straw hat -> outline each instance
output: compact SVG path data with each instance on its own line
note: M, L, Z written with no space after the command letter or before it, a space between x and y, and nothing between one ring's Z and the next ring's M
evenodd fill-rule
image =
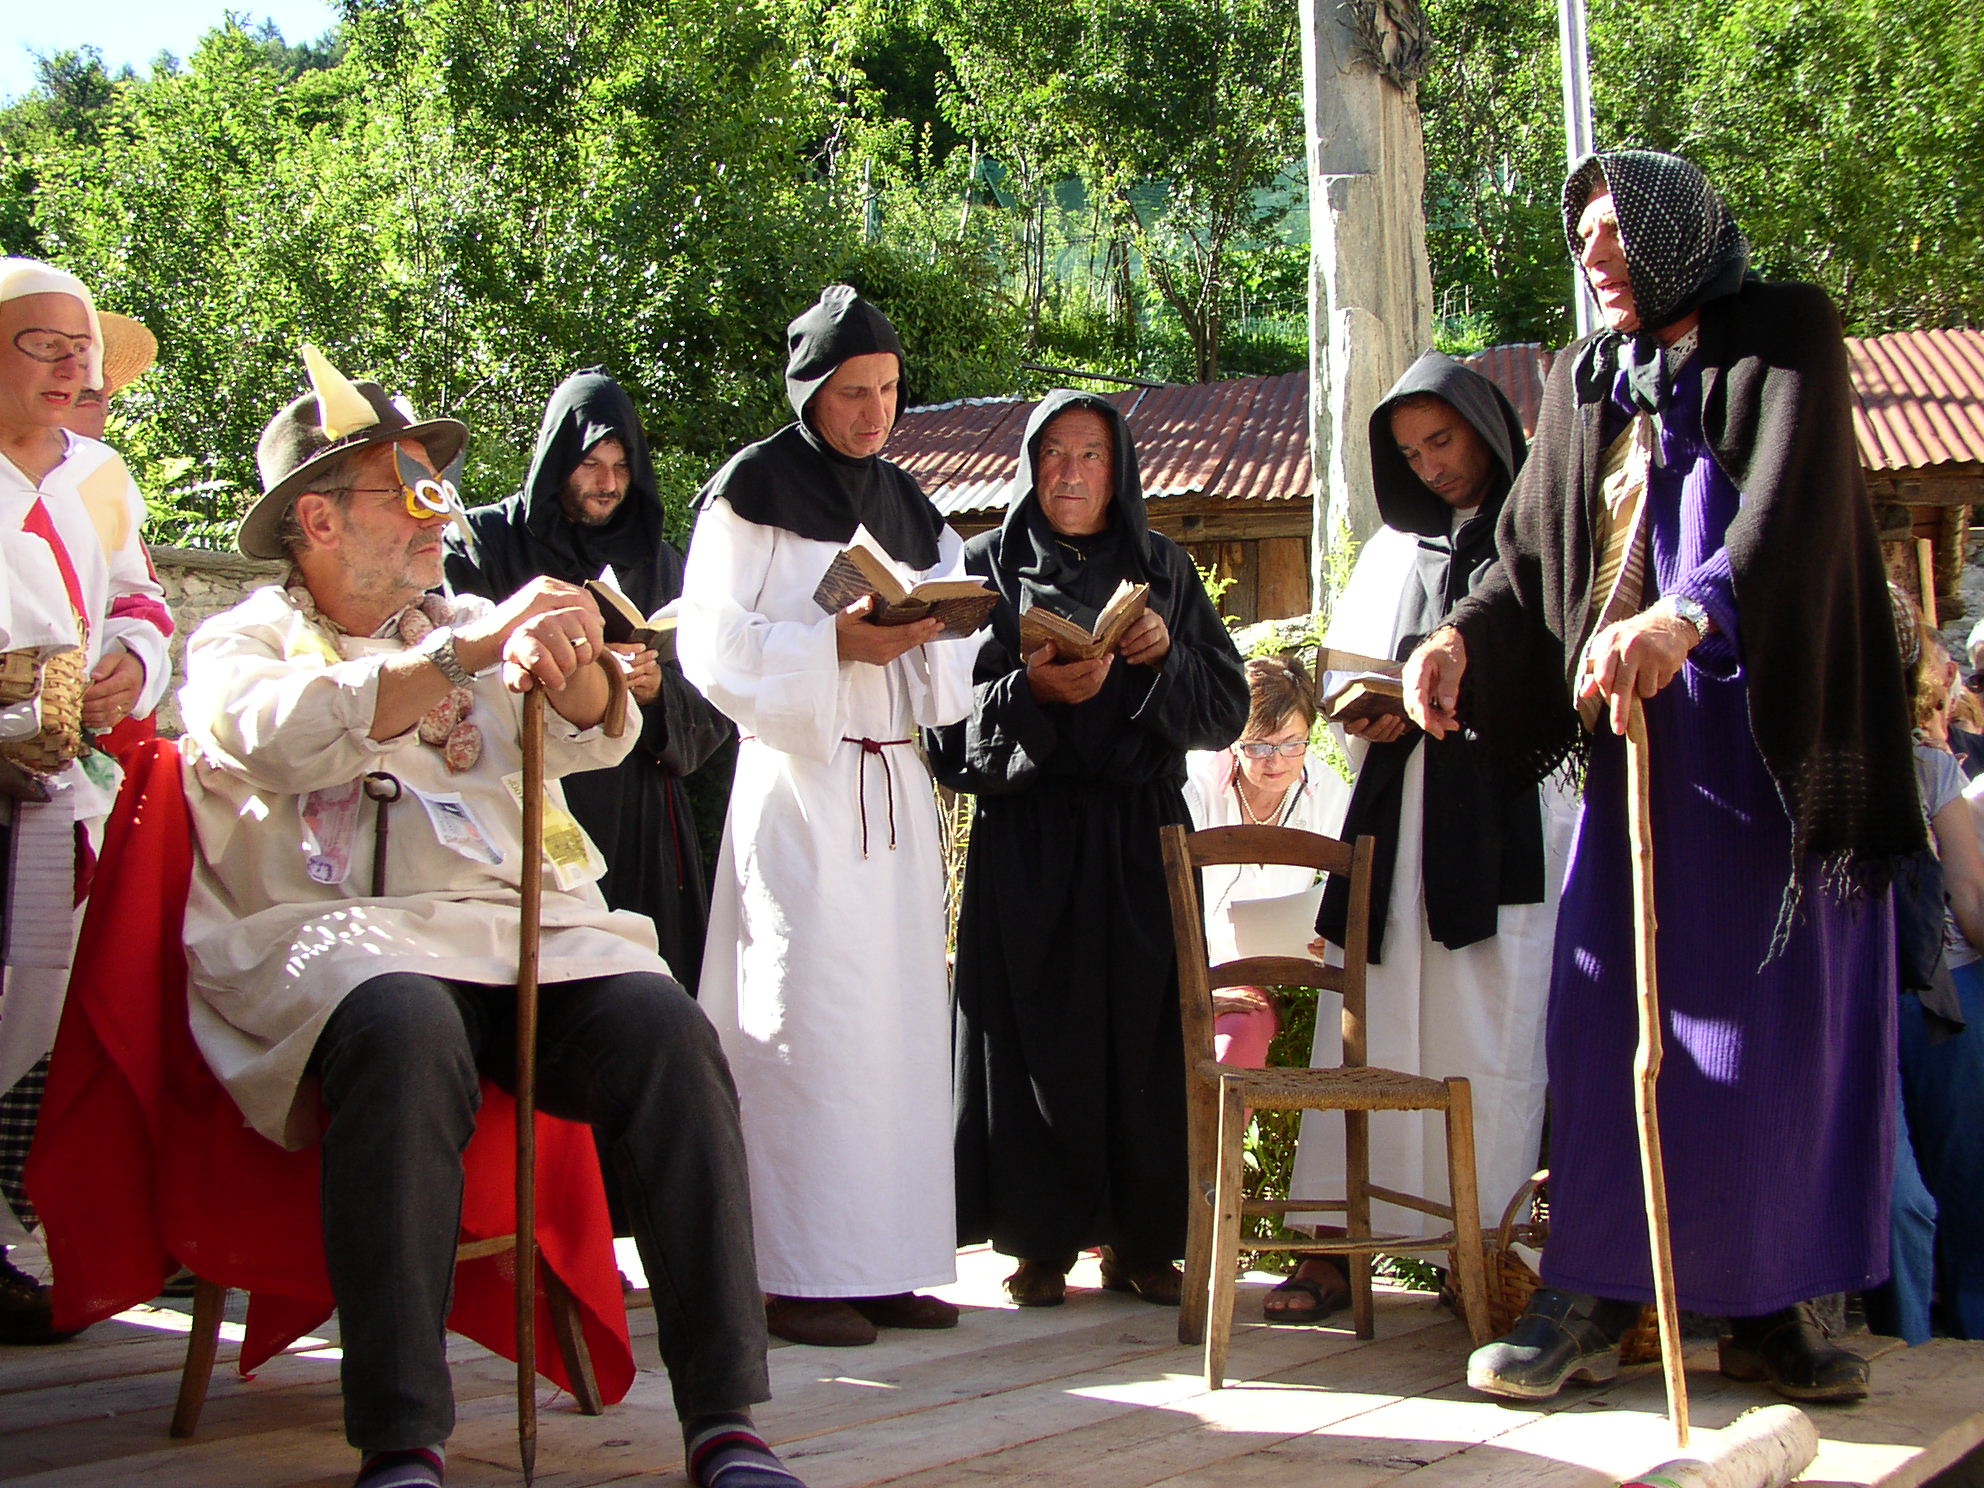
M106 398L134 382L155 363L159 345L154 334L139 321L115 312L98 310L98 317L103 340L102 359L103 391Z

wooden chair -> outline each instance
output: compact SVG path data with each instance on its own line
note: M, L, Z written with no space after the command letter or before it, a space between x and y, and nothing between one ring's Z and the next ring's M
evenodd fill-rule
M219 1283L197 1278L191 1328L169 1435L174 1438L189 1438L195 1433L211 1383L228 1289ZM544 1296L548 1304L556 1342L581 1413L591 1416L603 1415L605 1404L586 1344L578 1300L550 1268L540 1263L539 1272ZM515 1249L514 1234L462 1242L456 1250L456 1265L489 1256L508 1255Z
M1469 1083L1461 1078L1422 1077L1366 1065L1365 988L1373 840L1361 837L1354 846L1310 832L1271 826L1221 827L1194 832L1173 824L1161 832L1171 902L1186 1060L1191 1207L1179 1338L1184 1344L1204 1341L1207 1388L1223 1387L1240 1257L1268 1250L1346 1257L1350 1276L1353 1326L1360 1340L1374 1336L1370 1257L1377 1252L1448 1251L1459 1282L1466 1321L1477 1345L1489 1339ZM1206 866L1254 863L1290 865L1350 876L1349 942L1341 969L1307 957L1256 957L1209 966L1198 873ZM1237 985L1300 987L1341 993L1343 1061L1340 1067L1245 1069L1221 1065L1214 1056L1212 990ZM1340 1197L1249 1200L1242 1193L1242 1142L1248 1109L1343 1111L1346 1131L1346 1192ZM1369 1113L1381 1110L1444 1112L1447 1138L1450 1204L1374 1184L1369 1171ZM1307 1241L1242 1237L1242 1217L1319 1211L1343 1213L1345 1233ZM1370 1226L1373 1198L1427 1215L1448 1225L1438 1234L1374 1234Z

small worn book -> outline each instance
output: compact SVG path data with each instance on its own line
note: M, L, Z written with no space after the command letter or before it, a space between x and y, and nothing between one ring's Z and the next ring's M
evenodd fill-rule
M1325 693L1323 704L1325 716L1333 723L1346 723L1388 716L1405 717L1402 682L1399 678L1375 674L1362 674L1341 682Z
M812 596L824 611L837 612L871 594L878 600L869 623L895 627L932 617L943 624L939 639L964 638L984 626L997 600L997 592L975 578L936 579L914 582L914 575L890 558L861 527L829 566Z
M1028 656L1050 639L1055 643L1057 661L1089 661L1110 653L1130 626L1146 611L1150 586L1124 580L1089 626L1038 603L1023 611L1020 618L1021 653Z
M585 581L584 587L597 601L602 618L604 637L609 644L633 642L655 651L663 662L674 660L679 599L669 601L650 615L644 616L631 600L611 584L595 579Z

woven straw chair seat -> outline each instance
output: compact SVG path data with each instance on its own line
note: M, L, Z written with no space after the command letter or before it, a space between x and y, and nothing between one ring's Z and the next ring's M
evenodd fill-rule
M1208 1063L1218 1079L1240 1086L1248 1106L1270 1109L1297 1109L1315 1106L1319 1096L1328 1095L1332 1106L1339 1109L1386 1110L1446 1110L1449 1090L1443 1080L1376 1067L1291 1068L1240 1069ZM1200 1072L1208 1073L1205 1063Z

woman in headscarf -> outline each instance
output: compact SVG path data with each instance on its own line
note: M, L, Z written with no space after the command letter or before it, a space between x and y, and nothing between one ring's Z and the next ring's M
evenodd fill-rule
M1463 724L1539 773L1577 752L1587 763L1583 810L1561 906L1548 1017L1552 1223L1539 1292L1511 1334L1472 1356L1469 1384L1494 1395L1547 1398L1568 1378L1610 1378L1620 1329L1653 1294L1633 1116L1634 944L1623 733L1633 698L1643 698L1649 739L1663 1028L1661 1114L1680 1305L1729 1318L1722 1369L1800 1400L1855 1400L1868 1391L1866 1364L1828 1341L1807 1299L1870 1286L1887 1273L1887 1204L1892 1156L1894 963L1886 882L1895 859L1922 846L1900 666L1875 532L1854 443L1846 359L1838 318L1822 290L1748 277L1746 239L1698 169L1676 157L1630 150L1587 157L1568 176L1563 201L1567 237L1603 312L1606 329L1557 359L1533 443L1498 534L1499 563L1407 665L1408 711L1436 738Z
M1175 1306L1186 1218L1184 1077L1171 923L1157 829L1189 820L1182 792L1186 751L1223 748L1246 724L1250 698L1239 658L1187 555L1149 528L1130 428L1109 399L1061 389L1044 398L1027 423L1007 519L966 546L967 567L996 586L1002 598L978 661L972 716L930 741L940 781L977 796L958 932L955 987L956 1143L960 1243L985 1242L1021 1262L1005 1285L1019 1305L1056 1305L1078 1250L1102 1245L1104 1285ZM1037 604L1091 624L1123 581L1149 584L1149 608L1108 654L1090 661L1061 661L1052 642L1022 654L1021 613Z
M949 723L968 711L974 639L940 640L935 619L887 629L867 622L872 595L834 613L813 599L825 570L859 529L920 577L955 570L962 546L911 477L879 455L894 421L902 378L902 346L885 316L845 286L833 286L788 328L787 392L797 420L737 454L707 485L687 565L677 649L687 678L738 724L742 740L715 882L699 998L719 1032L740 1091L761 1274L771 1332L795 1342L836 1346L874 1342L876 1326L943 1327L956 1323L956 1308L915 1291L955 1279L951 1163L944 1132L949 1108L943 867L931 777L913 743L919 726Z

